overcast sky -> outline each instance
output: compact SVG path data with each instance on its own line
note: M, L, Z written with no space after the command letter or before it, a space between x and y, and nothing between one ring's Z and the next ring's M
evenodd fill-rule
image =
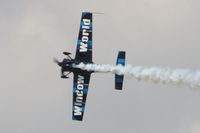
M61 55L63 51L75 52L81 14L82 11L104 12L104 15L94 15L93 20L94 24L93 43L93 58L95 63L115 64L118 49L127 51L127 64L147 66L156 66L176 68L190 68L196 70L200 69L199 57L200 55L200 13L200 0L86 0L16 0L0 0L0 58L1 62L0 77L0 133L7 133L108 133L200 133L200 91L191 89L187 87L176 87L171 85L155 84L149 82L137 81L125 77L124 88L123 92L114 90L114 75L110 74L92 74L83 122L72 121L72 74L70 79L66 80L60 79L60 70L58 66L52 62L55 56L60 60L65 56Z

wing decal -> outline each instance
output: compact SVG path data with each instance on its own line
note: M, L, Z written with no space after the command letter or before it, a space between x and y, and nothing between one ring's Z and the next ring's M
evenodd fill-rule
M92 62L92 13L87 12L83 12L82 15L80 24L80 28L78 37L76 53L75 59L82 62Z
M74 73L74 77L73 92L73 120L75 120L82 121L85 107L86 101L88 90L89 83L90 77L91 74L89 73Z

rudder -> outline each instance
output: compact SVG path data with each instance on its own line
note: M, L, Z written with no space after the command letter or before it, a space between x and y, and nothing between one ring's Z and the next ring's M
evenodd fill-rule
M115 74L115 89L118 90L122 90L123 85L124 75L121 75ZM124 66L125 64L125 53L126 55L125 51L119 51L118 54L117 58L116 65L119 65L120 64Z

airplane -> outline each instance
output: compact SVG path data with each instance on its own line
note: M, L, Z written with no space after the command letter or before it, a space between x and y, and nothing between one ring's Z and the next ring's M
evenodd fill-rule
M77 65L81 63L88 64L94 64L92 58L92 51L93 43L92 39L93 23L92 17L94 13L90 12L82 12L81 22L80 23L80 27L77 44L76 49L76 54L74 60L70 55L72 54L68 52L63 52L63 54L67 57L65 58L64 58L62 62L60 62L56 59L54 59L54 62L58 64L61 68L61 78L65 79L68 78L70 73L73 73L73 101L72 118L73 120L82 121L84 113L86 101L91 74L95 72L96 71L89 71L74 67L74 65ZM121 75L115 74L115 89L118 90L122 90L124 75ZM119 51L118 54L117 58L116 65L120 64L124 66L125 64L125 51Z

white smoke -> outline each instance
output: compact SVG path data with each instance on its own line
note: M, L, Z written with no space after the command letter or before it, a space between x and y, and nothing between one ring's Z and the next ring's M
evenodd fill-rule
M95 64L87 64L81 63L78 65L74 65L74 67L79 68L83 70L99 72L110 73L116 73L114 74L129 76L137 80L151 81L155 83L171 84L179 86L185 85L194 88L200 88L200 71L193 71L189 69L173 69L173 70L169 68L150 67L146 67L138 66L135 67L131 65L121 66L123 65L111 65L101 64L103 65Z

